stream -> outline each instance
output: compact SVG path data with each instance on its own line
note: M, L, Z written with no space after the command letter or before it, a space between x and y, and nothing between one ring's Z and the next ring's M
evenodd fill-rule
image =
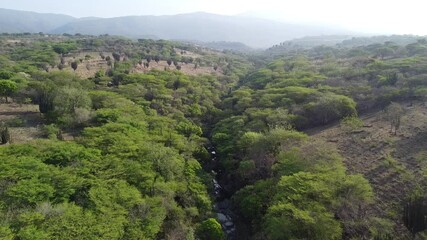
M233 220L236 219L236 215L231 211L231 202L225 191L223 187L220 183L222 171L220 170L218 160L216 156L216 151L212 146L209 150L211 154L211 159L214 166L212 173L214 175L214 179L212 181L213 189L213 193L215 197L215 201L214 204L213 209L216 214L216 218L221 225L227 240L233 240L237 239L236 236L236 231L235 224Z

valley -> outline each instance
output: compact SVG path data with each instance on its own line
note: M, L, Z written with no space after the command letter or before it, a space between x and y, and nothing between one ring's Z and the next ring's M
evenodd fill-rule
M423 213L427 178L427 108L425 103L427 90L427 41L419 37L397 36L345 39L339 44L322 45L329 37L315 44L317 38L284 42L264 51L222 51L187 42L128 38L108 35L95 36L79 34L52 35L23 33L0 35L0 140L0 239L238 239L261 240L300 239L424 239L426 235Z

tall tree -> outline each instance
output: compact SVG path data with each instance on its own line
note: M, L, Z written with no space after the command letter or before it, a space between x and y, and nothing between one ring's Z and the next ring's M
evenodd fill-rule
M17 85L14 81L8 80L0 80L0 96L5 97L6 102L8 102L8 97L9 97L13 94L18 90L18 86Z

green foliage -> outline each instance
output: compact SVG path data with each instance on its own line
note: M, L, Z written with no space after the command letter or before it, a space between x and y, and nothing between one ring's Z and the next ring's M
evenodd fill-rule
M209 218L200 224L196 231L197 234L200 239L209 240L221 240L225 239L224 233L222 230L221 226L217 221L217 220L213 218Z
M347 116L341 120L341 127L347 132L351 132L360 129L362 126L363 128L363 121L356 116Z
M52 47L55 52L59 54L67 54L74 50L78 49L77 48L76 44L73 42L65 42L61 43L58 43L53 45Z
M1 97L5 97L7 103L7 98L12 96L18 89L18 87L16 83L10 80L0 80L0 95Z
M4 71L0 71L0 79L7 80L12 78L15 74L12 72L6 71L2 70Z
M393 231L394 224L393 222L387 219L379 218L375 217L372 219L370 219L370 224L369 230L373 237L377 239L392 239L394 230Z
M245 187L240 190L233 196L233 200L236 202L239 207L239 211L245 219L252 221L255 225L259 227L264 214L271 203L272 198L270 197L274 194L275 188L273 179L263 180L258 181L253 185L249 185Z
M111 122L115 122L119 119L120 115L120 111L116 109L110 109L106 108L108 109L101 109L97 110L95 114L96 114L94 118L95 122L102 124L108 123Z
M325 208L318 204L312 204L305 209L299 209L291 204L277 204L269 208L266 217L265 228L269 239L341 239L342 231L340 227L340 223L335 219L332 213L328 212Z
M48 184L39 182L35 179L25 179L20 181L11 187L4 193L9 202L19 205L31 205L40 202L46 201L53 197L54 190L53 187Z
M68 87L63 87L65 88L57 89L56 91L56 95L53 103L55 107L55 110L59 112L60 114L69 113L73 113L78 108L90 108L91 104L91 100L88 95L87 92L81 89L72 88Z
M366 179L359 175L346 175L341 158L335 150L321 143L308 143L300 143L289 149L279 148L278 159L273 168L277 177L256 182L253 186L246 186L235 195L235 199L243 216L259 229L266 234L268 239L341 239L343 230L342 226L343 222L347 226L355 219L349 219L348 224L345 217L341 218L341 222L335 218L336 214L345 216L349 213L360 211L356 206L370 202L372 198L372 190ZM260 137L255 135L252 139L256 139Z
M14 239L14 235L12 231L9 226L1 225L0 226L0 238L6 240L12 240Z
M178 133L180 133L188 137L192 136L190 135L195 135L199 136L202 135L202 129L198 126L191 123L185 122L181 122L177 125L176 129L177 128Z
M319 46L306 49L307 42L283 44L259 54L236 54L225 51L220 54L187 44L160 40L135 40L106 36L57 36L43 37L31 35L12 35L23 42L15 45L0 41L0 81L4 86L2 97L14 97L14 102L22 103L29 98L38 106L47 124L42 127L44 140L17 145L11 144L0 148L0 216L8 216L0 221L0 239L225 239L221 226L211 215L212 203L207 191L210 179L203 169L209 169L213 163L206 147L213 143L224 176L230 180L226 191L236 191L232 200L236 211L247 224L252 239L308 239L381 238L393 232L393 224L386 218L364 218L367 206L373 198L372 188L363 176L348 174L336 149L323 142L319 142L298 131L339 121L347 131L357 130L363 123L355 117L358 112L385 106L392 101L425 100L427 85L426 76L427 42L409 40L405 38L389 37L409 45L403 46L389 42L355 47L359 43L379 40L354 39L343 42L341 47ZM78 76L83 70L72 73L51 68L71 57L89 60L89 52L99 52L108 69L98 69L94 79L82 79ZM196 68L214 67L217 74L192 76L176 70L154 70L136 73L135 67L163 61L178 68L185 63L194 63ZM393 105L385 112L394 130L400 126L400 110ZM72 134L76 140L58 141L62 136L60 128ZM401 168L388 158L384 161L392 167ZM77 71L78 62L73 62L71 67ZM106 53L113 53L114 63ZM195 60L187 55L198 55Z
M385 110L385 116L384 116L387 121L389 121L391 129L390 131L393 132L393 128L394 130L394 134L396 135L401 123L401 118L404 112L404 110L401 106L400 104L392 102Z
M306 117L310 119L316 125L321 124L325 124L332 121L337 120L343 117L351 116L356 114L356 103L352 99L347 97L334 94L326 94L321 97L315 102L308 103L304 107L306 110Z
M18 68L19 71L29 72L33 72L39 69L44 69L49 66L54 66L57 56L51 47L45 44L41 43L34 43L34 46L30 47L21 47L15 48L11 54L11 59L15 61L19 61L20 65Z

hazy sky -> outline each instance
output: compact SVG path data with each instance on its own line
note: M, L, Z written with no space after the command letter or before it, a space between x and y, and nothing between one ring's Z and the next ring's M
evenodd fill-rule
M53 0L0 0L0 8L5 8L41 12L60 13L80 17L94 16L99 17L113 17L131 15L159 15L185 13L200 11L229 15L235 15L244 13L289 22L298 22L320 24L326 23L344 27L351 30L378 33L414 34L427 35L427 22L426 13L427 1L423 0L305 0L67 0L63 1Z

